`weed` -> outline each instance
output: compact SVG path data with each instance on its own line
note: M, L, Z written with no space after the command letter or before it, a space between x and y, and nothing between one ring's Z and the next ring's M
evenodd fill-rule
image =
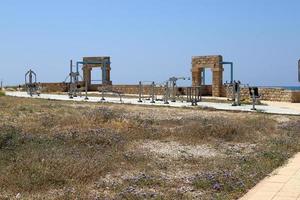
M13 199L19 192L24 199L147 199L237 199L273 170L284 163L296 152L300 151L299 119L290 117L288 122L277 124L274 116L257 113L238 113L214 111L208 108L200 109L165 108L107 104L99 106L98 104L51 101L36 99L23 99L4 96L0 101L0 198ZM208 157L204 156L189 157L187 153L179 152L188 156L172 156L169 152L178 152L177 144L185 147L186 152L197 151L196 146L204 145L216 152L215 156ZM167 153L163 154L144 148L146 143L160 143Z

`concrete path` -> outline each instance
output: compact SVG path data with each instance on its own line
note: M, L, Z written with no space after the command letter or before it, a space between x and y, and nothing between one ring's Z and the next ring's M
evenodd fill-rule
M191 103L183 102L169 102L169 104L165 104L161 101L158 101L154 104L149 101L143 101L142 103L138 103L136 98L122 98L122 102L120 102L120 99L116 97L109 97L105 98L105 101L100 101L101 97L91 97L90 96L88 100L84 100L84 97L78 97L71 99L67 96L69 95L48 94L42 94L39 96L34 95L32 98L38 98L47 99L60 100L77 101L98 102L121 103L129 104L144 105L168 106L175 107L194 107L211 108L219 110L237 111L256 112L261 112L273 114L300 115L300 110L289 108L285 106L273 105L256 105L257 111L251 111L252 105L233 106L229 103L224 103L204 102L206 101L199 102L197 106L191 106ZM24 97L31 98L26 92L6 92L6 95L11 96L20 97Z
M280 102L264 101L260 101L264 104L268 104L267 105L280 107L284 108L288 108L299 111L300 113L300 103L294 103L284 102Z
M297 153L293 158L289 160L288 164L276 170L268 177L263 180L252 189L243 197L239 200L300 200L300 153Z

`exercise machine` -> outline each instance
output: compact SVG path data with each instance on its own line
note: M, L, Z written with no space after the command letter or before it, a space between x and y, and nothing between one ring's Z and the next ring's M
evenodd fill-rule
M77 70L73 71L74 65L73 67L73 62L74 61L70 60L70 71L68 75L65 80L66 83L68 78L69 79L68 90L68 94L70 99L71 99L78 96L78 95L82 96L81 93L81 89L80 80L84 79L80 76L78 64L77 66L76 64L76 69ZM87 94L86 97L87 99Z
M101 94L101 99L100 103L101 102L105 101L105 94L116 94L118 96L121 103L123 102L122 99L122 94L123 94L122 92L113 90L111 87L102 87L98 88L98 89Z
M171 102L176 102L177 90L177 81L180 80L190 80L190 78L188 77L171 77L167 80L169 81L167 81L171 88ZM170 92L169 95L170 97Z
M192 107L193 106L197 106L198 104L198 102L202 101L201 92L201 86L196 86L192 87L188 87L186 88L187 98L187 102L191 102Z
M249 93L250 97L252 100L252 109L250 110L257 110L255 106L256 106L257 102L257 100L261 97L258 90L258 87L249 87Z
M40 96L40 88L38 83L37 82L37 76L35 72L30 69L30 70L26 72L25 77L25 88L27 92L31 97L36 94L36 95Z
M154 81L139 81L139 97L138 101L139 103L143 102L143 99L148 100L150 100L150 103L155 103L155 89L156 85ZM148 96L144 96L144 87L146 86L151 88L150 90L150 94Z
M241 106L240 98L241 96L241 82L239 81L234 81L232 85L233 93L233 101L234 101L232 105L233 106Z

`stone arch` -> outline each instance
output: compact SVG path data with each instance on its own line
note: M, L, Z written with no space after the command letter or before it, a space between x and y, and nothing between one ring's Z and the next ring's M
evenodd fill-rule
M93 68L101 68L102 72L102 85L111 85L112 83L110 77L110 73L111 69L110 65L111 63L110 61L110 57L106 57L108 56L104 57L84 57L83 60L83 75L84 83L87 83L88 88L90 89L92 85L91 82L91 72Z
M202 74L205 68L210 68L212 71L212 96L214 96L218 97L222 96L223 74L223 59L221 55L217 55L213 56L196 56L192 57L192 82L193 86L201 86L202 82Z

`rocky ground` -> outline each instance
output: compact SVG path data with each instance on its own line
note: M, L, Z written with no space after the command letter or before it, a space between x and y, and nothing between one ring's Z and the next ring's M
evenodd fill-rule
M0 104L0 199L237 199L269 173L282 164L296 152L300 151L300 121L298 117L274 115L268 115L261 113L224 112L207 109L196 109L106 104L66 102L32 99L25 99L1 96Z

